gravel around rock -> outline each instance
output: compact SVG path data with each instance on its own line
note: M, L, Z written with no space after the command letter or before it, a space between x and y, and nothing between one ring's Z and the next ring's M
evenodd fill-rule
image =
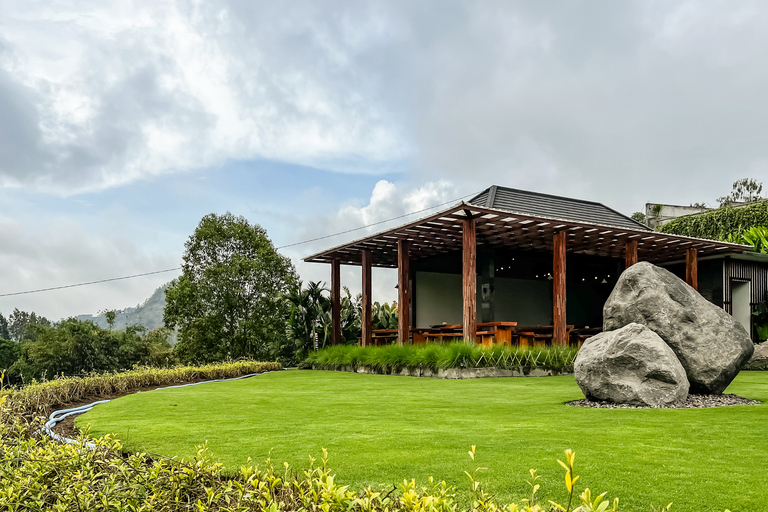
M757 405L763 402L755 400L748 399L732 394L710 395L693 395L688 395L686 400L680 404L669 406L662 406L657 408L701 408L718 407L742 405ZM569 406L617 409L627 408L631 409L650 408L650 407L621 404L604 401L592 401L585 399L565 403Z

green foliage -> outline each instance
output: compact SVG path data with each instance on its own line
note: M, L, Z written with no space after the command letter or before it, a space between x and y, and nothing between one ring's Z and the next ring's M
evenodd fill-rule
M768 340L768 306L765 301L756 304L753 309L752 315L757 333L760 342Z
M372 329L394 329L398 328L398 306L395 300L391 304L374 302L372 306Z
M717 199L718 203L722 206L732 202L751 202L760 201L763 184L753 179L744 178L734 182L732 188L732 192L728 195Z
M145 453L122 454L122 443L110 436L97 439L93 450L85 450L77 445L61 444L35 433L40 423L26 423L11 414L8 406L0 403L2 418L0 429L0 479L3 483L0 505L4 510L122 510L134 512L192 510L199 512L277 511L294 512L456 512L459 507L454 489L430 477L427 486L417 486L415 480L406 480L389 491L367 487L358 493L339 483L329 466L326 449L319 464L311 456L307 470L296 471L287 464L275 467L269 458L261 467L250 464L242 467L235 477L223 475L221 464L209 458L206 445L199 446L194 457L186 461L149 456ZM531 507L497 503L493 497L485 496L468 510L475 512L546 512L537 504ZM583 510L606 510L601 507Z
M50 326L53 324L46 318L38 315L34 312L21 311L17 308L16 307L9 317L7 323L7 328L10 340L19 342L20 341L34 338L35 330L32 328L37 325L46 326Z
M5 339L0 339L0 370L4 373L18 360L20 353L20 347L18 343ZM4 384L0 381L0 385Z
M645 223L646 219L646 215L644 213L640 212L634 212L631 216L632 219L636 221L641 223Z
M231 362L194 366L177 366L166 368L139 366L127 371L104 373L94 373L85 377L63 377L41 382L34 382L21 388L11 388L3 390L2 399L8 398L15 408L26 414L47 414L49 408L90 398L97 399L102 396L110 396L116 393L126 393L131 390L155 386L160 386L206 380L231 378L254 373L281 370L282 366L278 363L250 361Z
M524 347L510 347L502 345L495 345L491 348L485 348L481 345L458 342L448 344L394 345L375 347L343 346L332 346L309 355L308 361L315 366L323 369L334 370L349 367L368 367L382 373L398 372L405 368L413 369L426 368L432 370L456 368L474 368L493 367L505 369L532 368L542 367L560 369L573 365L578 349L558 346L534 348Z
M297 362L304 358L312 350L316 350L330 345L332 341L332 324L331 299L325 295L329 290L325 287L325 283L315 282L309 282L306 288L302 288L300 280L284 298L289 305L289 312L287 333L294 351L286 355L293 361ZM344 292L341 296L340 319L343 339L347 343L356 343L357 339L361 336L362 326L361 322L362 294L353 297L348 287L342 287Z
M116 316L116 311L114 310L105 310L104 313L105 318L110 329L110 330L114 327Z
M169 331L164 328L157 329L147 334L142 326L133 326L121 331L103 330L91 322L71 318L54 325L30 324L27 328L29 338L18 344L17 357L9 367L9 376L16 382L29 382L34 379L51 378L56 375L74 375L92 372L111 371L130 368L134 365L168 365L176 363L168 341Z
M716 240L726 241L730 240L753 227L762 226L768 226L768 202L758 202L736 208L727 206L696 215L680 217L671 221L660 228L660 231L673 234Z
M180 359L185 362L207 362L224 360L228 358L273 358L285 345L286 323L289 316L288 305L283 298L296 278L295 271L289 259L278 253L262 227L249 224L245 218L227 213L221 216L214 214L206 215L186 243L182 266L182 276L172 282L166 291L166 303L163 320L168 328L179 328L179 342L175 348Z
M8 328L8 322L1 312L0 315L0 339L10 340L11 336L10 337L10 332Z
M768 227L764 226L753 226L734 238L735 242L753 246L753 251L761 253L768 253Z

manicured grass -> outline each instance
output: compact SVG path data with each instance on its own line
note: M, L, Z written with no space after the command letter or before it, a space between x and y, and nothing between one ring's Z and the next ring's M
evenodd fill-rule
M307 467L309 455L319 458L326 447L339 481L355 486L392 484L408 477L424 483L430 475L463 489L468 488L465 472L482 465L484 487L506 501L526 496L528 468L536 468L541 476L542 497L564 501L563 471L556 461L567 447L575 450L579 484L621 499L621 510L646 512L674 501L673 511L764 511L768 502L768 405L702 409L653 410L576 408L563 406L565 402L583 397L572 376L557 377L448 380L312 371L285 371L243 380L140 393L113 400L78 418L77 426L92 425L92 436L115 432L127 448L191 458L197 445L207 440L211 453L234 472L251 457L258 464L270 455L275 463L286 461L298 469ZM768 372L742 372L726 392L768 402ZM477 445L476 464L466 454L471 445Z

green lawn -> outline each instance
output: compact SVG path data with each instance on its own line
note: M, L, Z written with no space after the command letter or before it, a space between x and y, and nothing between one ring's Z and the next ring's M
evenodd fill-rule
M250 457L259 464L270 454L276 464L286 461L299 469L307 466L309 454L319 459L326 447L338 479L355 487L397 483L408 477L424 483L429 475L466 490L468 481L463 472L483 465L485 488L506 501L526 496L528 468L536 468L542 477L542 497L564 500L563 471L556 461L567 447L576 451L576 472L580 484L621 499L622 510L646 512L674 501L673 511L763 511L768 509L768 404L706 409L651 410L623 409L616 410L566 407L563 402L584 398L572 377L449 380L292 370L235 381L140 393L100 405L76 420L80 428L90 423L92 436L115 432L127 449L191 457L197 445L207 440L212 455L234 471ZM742 372L726 392L768 402L768 372ZM471 445L477 445L477 463L472 463L467 453Z

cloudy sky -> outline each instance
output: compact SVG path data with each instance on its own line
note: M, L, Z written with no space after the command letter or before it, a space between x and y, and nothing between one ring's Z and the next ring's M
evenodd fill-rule
M744 1L403 1L105 0L0 1L0 295L174 268L180 264L184 243L204 214L230 211L264 227L278 248L457 199L495 184L598 201L629 215L649 202L715 204L737 178L768 180L768 3ZM52 319L136 305L177 274L170 273L52 292L0 297L0 313L31 309ZM329 266L300 263L302 257L366 233L361 231L286 249L304 280L329 280ZM374 272L375 299L394 299L392 272ZM359 290L359 273L345 268L343 283Z

